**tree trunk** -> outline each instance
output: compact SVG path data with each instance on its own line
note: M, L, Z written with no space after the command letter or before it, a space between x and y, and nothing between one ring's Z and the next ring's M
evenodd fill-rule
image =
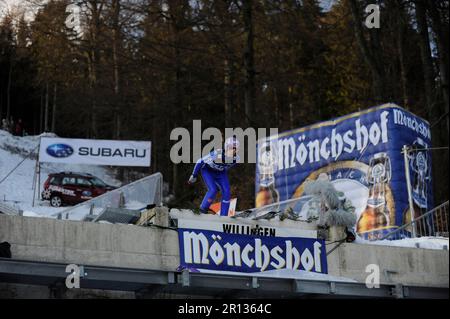
M39 111L40 115L39 124L39 133L41 133L43 132L43 128L44 110L44 95L42 91L41 90L40 97L40 107Z
M399 61L400 72L401 94L402 102L404 108L409 109L408 83L406 71L405 56L404 48L405 40L405 34L407 31L407 18L399 2L393 0L392 5L393 5L392 10L397 18L395 27L396 25L397 34L396 32L397 44L397 53Z
M98 108L97 103L97 87L98 65L100 60L99 51L99 45L98 40L100 29L100 17L103 5L102 2L99 8L98 1L94 0L90 0L91 7L90 34L90 46L91 48L88 55L89 73L89 81L91 101L90 135L90 137L95 138L98 136L97 109Z
M403 106L404 108L409 109L409 102L407 84L407 79L405 67L404 56L404 33L403 35L404 30L400 29L398 32L398 48L397 46L398 51L400 70L401 88L402 92Z
M114 102L114 114L115 130L114 134L116 139L119 139L121 136L121 108L120 87L119 66L119 62L118 53L120 45L120 27L119 23L120 7L120 0L113 0L113 38L113 58L114 80L114 93L115 97Z
M0 119L1 121L3 119L2 115L3 117L3 93L2 86L3 88L2 81L0 81Z
M431 18L432 22L432 26L435 32L436 36L436 41L438 49L439 64L441 88L444 104L443 112L448 114L446 118L447 133L448 135L449 127L449 119L448 115L449 109L449 90L448 73L449 63L448 65L449 58L448 51L449 53L448 38L448 28L446 29L442 24L441 18L438 9L437 9L435 0L428 0L428 4Z
M94 57L95 53L91 52L89 53L88 60L89 86L91 104L90 117L90 122L89 137L94 138L98 135L97 128L97 115L96 88L96 84L97 80L95 62L96 58Z
M421 55L422 65L424 76L424 84L426 100L426 105L428 120L432 121L434 117L432 113L433 105L433 84L434 74L433 65L431 57L430 40L428 30L428 25L426 15L426 8L424 0L415 0L415 7L416 17L419 35L419 46Z
M385 87L385 80L384 69L383 65L380 60L376 51L370 49L364 36L362 23L361 22L362 15L360 14L360 10L356 0L349 0L350 7L353 20L354 27L355 37L364 59L368 66L371 71L372 77L372 86L376 102L385 102L385 96L386 92ZM373 41L378 42L376 29L373 33ZM375 43L377 47L379 43Z
M255 106L255 80L254 57L254 33L252 13L253 13L253 0L248 0L243 2L243 9L244 31L246 35L246 42L244 54L245 76L245 111L246 119L248 124L256 117ZM253 122L257 122L254 119Z
M287 95L289 111L289 127L291 130L294 129L294 113L292 99L292 92L293 90L291 86L289 86L288 89L288 95Z
M277 105L278 114L277 116L278 120L275 127L282 127L286 124L284 124L285 120L285 116L286 112L285 113L287 102L287 96L288 94L286 88L282 86L278 83L275 88L276 92L275 90Z
M48 82L46 83L45 100L45 105L44 122L44 131L47 132L48 132L49 127L48 126L48 122L49 104L49 95L48 86Z
M32 135L37 135L41 132L37 131L39 130L39 124L40 108L40 104L39 107L34 106L33 109L33 124Z
M56 104L57 88L57 84L54 84L53 97L52 117L51 130L54 134L56 130Z
M225 96L224 103L225 127L233 127L233 119L232 115L234 111L234 70L231 59L225 59L224 64L224 90Z
M280 107L278 97L278 91L276 87L274 87L273 90L273 95L275 112L274 113L275 117L271 122L270 127L277 127L277 129L280 125L280 117L279 115L280 111Z
M6 118L9 119L10 119L11 113L10 103L11 97L11 92L12 74L13 68L12 57L10 57L10 61L8 75L7 91L6 98L7 96L6 107Z
M151 166L154 170L155 171L160 171L159 164L159 150L160 146L156 143L152 143L151 148L151 154L153 154L153 157L151 161ZM158 135L158 129L160 126L158 122L157 112L155 110L155 106L153 106L151 111L153 114L152 113L151 124L152 124L151 131L151 135L152 141L155 141Z
M168 127L177 127L178 117L179 116L184 114L183 105L184 96L183 95L184 88L183 83L184 75L184 71L182 67L181 52L180 45L181 47L182 41L181 32L184 28L183 24L184 8L180 3L173 3L169 8L171 17L173 18L171 29L173 35L174 55L175 77L174 108L173 110L176 117L171 119L171 123L169 123ZM175 196L179 195L179 165L172 163L172 189Z

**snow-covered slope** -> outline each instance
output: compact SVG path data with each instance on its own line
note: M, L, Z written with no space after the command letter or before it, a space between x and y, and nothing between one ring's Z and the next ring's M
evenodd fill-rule
M14 136L0 129L0 201L5 201L6 204L22 209L27 216L48 216L66 208L54 208L50 206L48 201L40 201L40 196L36 195L35 206L32 205L33 199L33 182L37 155L40 136L29 136L23 137ZM71 165L48 163L42 163L40 181L41 191L48 174L63 171L69 171L90 173L100 178L109 184L119 187L121 183L115 179L111 171L108 167L87 165ZM2 183L1 181L22 161L23 161ZM41 136L56 136L51 133L44 133Z

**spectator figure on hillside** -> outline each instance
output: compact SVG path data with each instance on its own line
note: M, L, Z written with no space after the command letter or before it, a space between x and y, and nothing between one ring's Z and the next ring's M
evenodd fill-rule
M16 124L14 134L15 132L15 135L19 136L23 136L23 125L22 120L23 119L19 118Z
M15 130L15 123L13 118L11 115L9 123L9 127L8 131L12 134L14 134Z
M2 118L2 127L1 125L2 130L9 132L10 127L9 122L5 117L3 120Z

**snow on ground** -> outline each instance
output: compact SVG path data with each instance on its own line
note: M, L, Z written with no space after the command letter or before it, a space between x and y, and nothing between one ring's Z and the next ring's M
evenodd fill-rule
M40 194L36 194L35 206L33 208L33 183L36 161L40 136L56 136L51 133L45 133L39 136L28 136L22 137L14 136L5 131L0 130L0 182L22 161L23 161L17 169L0 184L0 200L11 206L22 209L25 216L50 216L68 207L56 208L51 207L48 201L40 201ZM120 186L120 181L115 179L110 169L104 166L82 165L72 165L48 163L41 163L40 186L41 191L48 174L63 171L69 171L90 173L98 177L107 183L114 186Z
M386 240L370 241L362 239L358 237L354 242L361 244L380 245L402 247L406 247L430 249L436 249L440 250L445 249L449 249L449 239L445 237L426 237L412 238L408 238L397 240Z

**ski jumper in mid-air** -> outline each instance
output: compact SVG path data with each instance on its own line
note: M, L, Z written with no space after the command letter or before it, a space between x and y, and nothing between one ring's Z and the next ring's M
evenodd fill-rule
M231 198L229 180L228 181L227 171L239 161L239 157L237 154L239 147L239 142L235 137L231 137L225 140L224 149L213 150L211 153L201 158L197 161L192 174L189 179L189 184L192 184L196 182L198 174L201 173L203 180L206 185L208 190L200 206L200 213L207 213L210 206L215 198L218 191L220 190L222 197L220 213L221 216L228 216L228 212Z

